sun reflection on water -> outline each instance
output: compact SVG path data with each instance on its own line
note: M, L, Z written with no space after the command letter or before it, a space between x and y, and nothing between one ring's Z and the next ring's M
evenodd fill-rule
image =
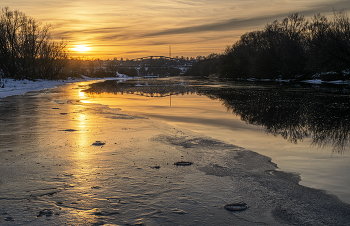
M82 187L88 187L89 185L83 182L89 174L91 174L95 166L94 161L94 155L90 149L92 143L93 135L93 129L91 124L93 115L90 114L88 107L83 104L74 105L74 111L75 115L72 121L70 126L77 131L73 133L71 138L74 149L73 151L74 155L73 156L76 166L76 173L80 178L80 182ZM83 89L75 89L73 95L74 98L76 98L78 103L83 103L83 100L86 99ZM86 84L81 82L80 86L84 86Z
M82 89L79 89L79 96L80 98L84 98L85 96L85 91L84 93Z
M78 136L76 141L78 142L78 147L83 148L87 147L88 145L88 138L87 131L88 133L86 126L87 128L87 124L86 122L87 120L87 116L83 113L79 113L78 117L77 118L77 127L79 131L77 134L77 136Z

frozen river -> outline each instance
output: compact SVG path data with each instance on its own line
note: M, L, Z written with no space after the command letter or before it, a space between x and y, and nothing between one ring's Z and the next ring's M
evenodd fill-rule
M281 170L300 174L301 178L300 184L313 188L322 189L336 195L350 204L350 152L349 148L350 92L347 88L339 85L331 86L294 85L244 82L216 82L204 80L160 79L138 79L120 83L109 81L93 85L89 95L91 103L100 103L136 115L140 115L163 121L175 126L184 128L249 149L270 157L278 166Z
M345 171L340 165L347 157L347 139L339 139L327 150L317 151L300 149L300 156L292 148L289 157L285 154L290 146L288 140L296 136L285 136L287 140L270 134L279 132L298 118L291 104L289 112L279 116L273 107L285 108L282 103L288 100L274 102L262 92L258 95L248 94L242 89L234 87L237 92L216 92L217 88L231 87L231 85L211 85L198 81L185 81L176 78L160 80L132 80L124 82L82 82L65 85L54 89L38 91L0 99L0 225L233 225L348 225L350 205L340 200L335 196L321 190L300 185L304 172L291 164L294 155L312 165L310 158L316 159L313 152L320 154L319 160L323 165L335 160L339 163L331 165ZM346 128L335 115L331 115L332 124L325 123L320 135L332 131L336 136L347 133L331 130L329 126L334 124ZM223 206L234 202L245 202L249 208L238 212L227 211ZM276 127L266 127L265 123L283 116L291 120ZM292 133L306 136L313 128L310 122ZM309 115L320 110L312 102L307 101L309 109L304 111ZM312 179L322 184L331 178L321 180L318 172ZM343 176L344 172L335 173L328 164L324 171ZM178 161L192 162L191 166L176 166ZM280 160L273 155L273 150L280 152ZM298 136L303 142L308 147L307 138ZM334 108L344 109L340 101ZM267 151L264 155L256 153L259 149ZM241 122L240 117L256 125ZM235 116L226 108L240 113ZM260 106L265 106L266 115ZM323 119L322 114L318 114L318 119Z

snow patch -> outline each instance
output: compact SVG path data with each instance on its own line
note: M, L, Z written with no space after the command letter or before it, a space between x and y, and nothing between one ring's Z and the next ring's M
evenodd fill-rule
M311 80L305 80L302 82L313 84L321 84L322 82L322 80L320 79L315 79Z
M65 80L41 80L43 79L32 81L26 80L22 80L6 79L2 78L0 81L0 98L3 98L9 96L17 95L21 95L25 93L30 91L34 91L46 89L55 88L56 86L63 85L68 83L72 83L93 80L102 80L100 81L109 80L122 80L133 79L123 74L118 73L118 77L102 78L92 78L82 75L81 74L81 79L70 78Z
M39 80L33 81L25 80L3 79L2 78L1 82L4 86L3 87L5 88L0 88L0 98L3 98L9 96L16 95L20 95L25 93L29 91L35 91L45 89L53 88L56 86L62 85L68 83L76 82L86 80L84 79L70 79L58 81L48 80Z

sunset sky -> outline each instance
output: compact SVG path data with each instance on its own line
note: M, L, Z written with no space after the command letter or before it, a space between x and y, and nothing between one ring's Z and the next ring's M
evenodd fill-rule
M179 56L192 57L222 52L227 45L232 45L243 34L250 31L263 29L264 25L277 19L282 19L293 13L298 13L308 18L318 12L327 15L331 15L333 10L350 9L350 0L344 0L154 0L150 1L144 0L58 0L54 1L44 0L1 0L1 8L8 6L12 10L17 9L41 22L51 24L51 34L55 40L63 39L69 42L68 48L73 56L84 56L104 59L117 57L134 58L148 56L169 55L169 45L171 45L172 56Z

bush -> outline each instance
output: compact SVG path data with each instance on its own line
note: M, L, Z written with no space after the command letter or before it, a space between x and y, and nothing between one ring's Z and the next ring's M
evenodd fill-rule
M118 68L118 73L126 75L130 77L138 77L138 73L136 69L134 68Z

